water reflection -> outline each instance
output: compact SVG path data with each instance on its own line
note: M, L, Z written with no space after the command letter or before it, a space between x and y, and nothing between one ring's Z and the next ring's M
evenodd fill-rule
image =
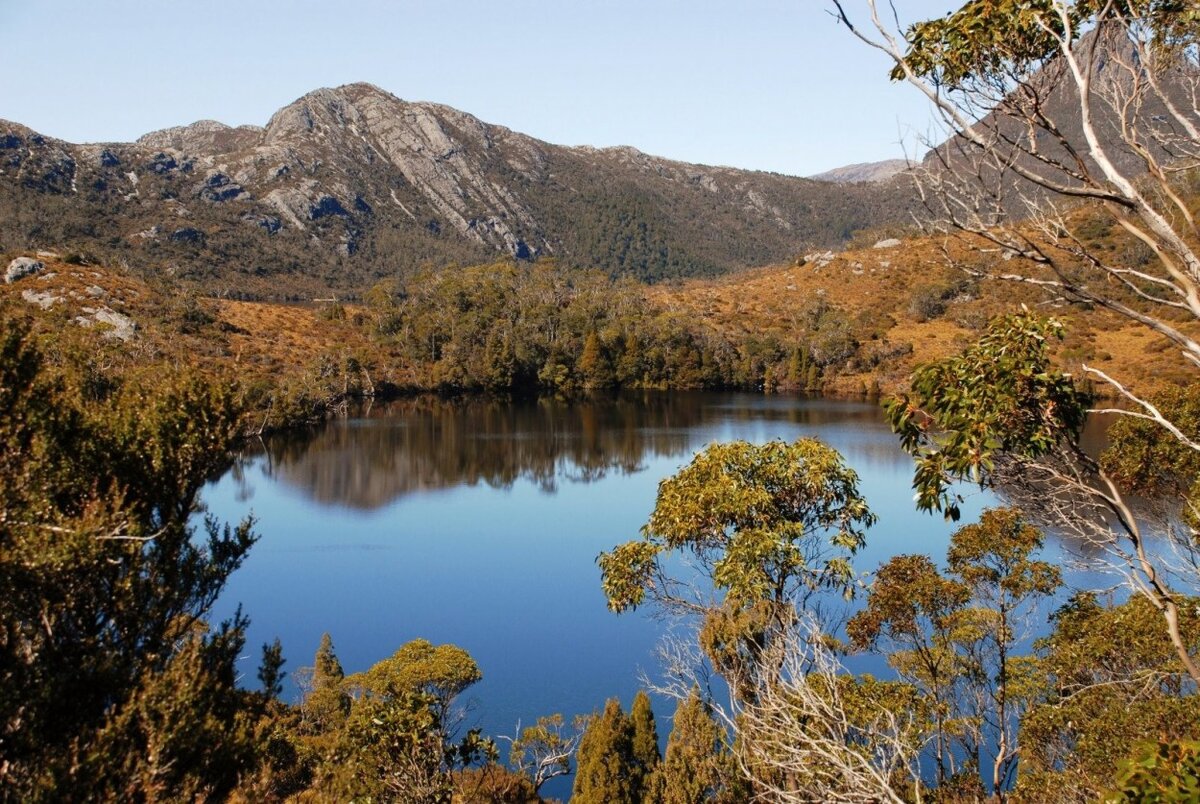
M598 553L636 536L654 506L657 487L710 441L821 438L842 453L861 478L861 489L879 518L854 566L865 573L902 551L942 557L953 525L913 509L912 468L875 404L753 395L649 394L608 400L535 402L410 400L332 423L311 434L270 439L231 473L205 489L204 500L214 514L230 522L254 513L261 539L218 601L213 618L231 617L240 603L251 616L248 645L282 639L290 669L309 664L323 631L331 632L346 672L363 671L414 637L457 644L472 653L484 673L471 723L490 734L513 734L514 725L557 710L569 716L590 712L614 694L628 704L640 683L639 668L657 677L655 649L664 625L643 611L616 618L607 609L595 560ZM967 489L964 519L971 521L994 497ZM548 792L566 799L569 783Z
M792 424L820 430L833 426L855 430L878 430L881 418L875 406L789 398L770 400L702 394L645 394L568 402L552 399L521 402L482 399L454 400L427 398L400 401L330 423L316 431L275 436L245 454L235 471L243 501L254 494L245 469L256 462L267 477L295 489L314 502L363 510L377 510L409 494L483 484L496 488L509 488L520 479L553 494L561 482L591 483L612 474L627 475L642 471L648 458L681 456L694 449L695 433L717 426L751 422ZM895 461L894 446L876 439L866 439L856 457L862 462Z

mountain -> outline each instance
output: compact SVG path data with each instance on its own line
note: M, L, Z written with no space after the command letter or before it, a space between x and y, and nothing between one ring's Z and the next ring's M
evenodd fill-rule
M909 168L909 161L902 159L892 159L875 162L857 163L836 168L810 177L815 180L837 183L885 182Z
M16 123L0 122L0 250L63 247L190 280L222 293L280 297L305 295L321 288L360 289L377 279L423 265L478 262L506 255L519 260L546 257L648 280L717 274L790 258L806 249L837 246L856 230L905 219L909 191L900 182L847 186L776 174L680 163L627 148L568 147L549 144L440 104L403 101L376 87L362 83L313 91L275 113L265 127L231 127L209 120L147 134L134 143L72 144L46 137Z

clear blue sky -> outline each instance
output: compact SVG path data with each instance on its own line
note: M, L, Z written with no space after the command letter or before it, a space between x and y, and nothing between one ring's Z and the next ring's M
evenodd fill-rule
M887 64L833 21L826 0L692 0L339 0L0 0L0 31L9 54L0 92L0 116L72 142L130 140L150 130L210 117L229 124L263 124L275 110L314 88L368 80L404 99L441 102L553 143L629 146L674 159L806 175L844 164L904 156L902 145L929 127L928 108L913 89L886 80ZM956 6L955 0L896 0L908 20L936 16Z

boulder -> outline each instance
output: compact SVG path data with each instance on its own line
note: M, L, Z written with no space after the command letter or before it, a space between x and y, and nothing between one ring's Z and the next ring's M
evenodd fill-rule
M128 341L135 337L137 325L134 320L107 307L96 308L84 307L82 311L88 315L76 316L75 322L81 326L89 328L104 324L104 337L124 341Z
M888 238L879 241L874 244L873 248L878 249L885 249L898 247L902 244L901 240L894 238Z
M22 292L22 298L28 303L37 305L43 309L48 309L57 303L63 301L62 297L49 292L39 292L27 289Z
M39 272L43 270L44 266L44 262L27 257L17 257L9 263L8 267L5 274L5 283L10 284L21 279Z
M823 252L816 252L804 255L800 262L800 265L811 265L816 269L822 268L831 263L835 258L835 254L830 250Z

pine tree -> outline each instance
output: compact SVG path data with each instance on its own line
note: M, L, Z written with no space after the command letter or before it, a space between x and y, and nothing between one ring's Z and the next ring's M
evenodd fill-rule
M630 715L632 730L632 753L635 771L635 784L645 799L648 781L661 760L658 743L658 734L649 696L643 690L639 690L634 699Z
M613 371L597 332L593 331L587 335L577 366L585 387L590 388L603 388L611 386L614 380Z
M330 633L325 632L322 636L318 649L315 655L312 682L314 689L326 687L332 684L340 683L344 678L344 671L335 653Z
M724 746L725 736L696 690L692 690L687 699L680 702L674 715L672 731L668 739L665 759L657 768L651 788L656 791L655 804L699 804L716 800L722 789L723 770L727 768L729 756Z
M603 714L594 717L582 739L578 751L577 768L571 801L575 804L641 804L641 791L637 783L633 746L634 730L632 721L625 715L618 700L614 698L607 701Z
M350 709L350 700L344 689L344 671L335 653L330 634L324 633L314 658L310 684L311 688L303 703L304 718L309 725L309 730L317 734L329 733L341 727Z
M263 697L268 700L278 699L282 692L282 681L286 674L282 669L285 662L280 641L277 637L271 645L263 644L262 659L257 675L263 687Z

